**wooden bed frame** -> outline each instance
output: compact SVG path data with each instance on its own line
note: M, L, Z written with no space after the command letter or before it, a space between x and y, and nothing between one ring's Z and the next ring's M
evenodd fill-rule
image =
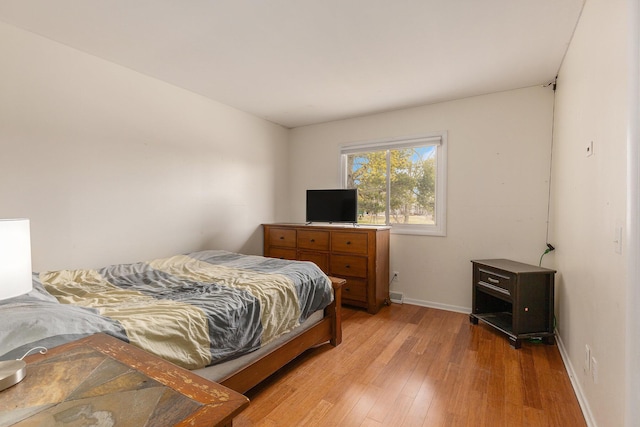
M306 350L312 347L328 341L334 346L340 345L342 338L341 313L341 299L342 285L347 281L339 278L330 277L334 294L334 300L324 311L324 316L322 320L301 334L284 343L259 359L246 366L240 370L217 382L239 393L244 393L274 373Z

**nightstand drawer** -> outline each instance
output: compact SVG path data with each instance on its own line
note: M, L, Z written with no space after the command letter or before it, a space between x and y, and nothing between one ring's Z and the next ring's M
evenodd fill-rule
M479 276L478 284L491 288L496 287L510 292L513 288L513 279L515 278L507 273L495 271L489 268L478 267L478 278Z
M347 276L365 278L367 277L367 258L363 257L346 255L334 255L332 254L330 258L330 269L331 275L339 277Z
M331 250L334 252L343 252L366 255L368 246L368 238L367 234L350 232L332 232L331 237Z
M306 249L328 251L329 247L329 231L305 231L298 231L297 241L299 249Z
M274 228L269 229L269 243L271 246L286 247L296 248L296 229Z

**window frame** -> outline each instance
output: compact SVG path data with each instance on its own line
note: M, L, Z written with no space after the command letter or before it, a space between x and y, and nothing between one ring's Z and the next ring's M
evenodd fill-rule
M446 212L447 202L446 198L447 190L447 142L448 136L446 131L441 131L410 136L380 139L340 145L340 153L341 187L346 188L348 174L347 167L347 155L352 154L380 151L387 151L387 188L385 214L385 221L387 226L391 226L391 234L400 234L442 236L446 236ZM436 146L436 167L435 210L434 214L435 224L390 224L390 196L390 173L389 150L415 147L428 145Z

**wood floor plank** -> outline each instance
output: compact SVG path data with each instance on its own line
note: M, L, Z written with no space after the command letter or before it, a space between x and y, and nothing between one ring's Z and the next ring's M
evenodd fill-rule
M382 425L392 427L400 427L403 423L407 416L409 410L413 402L412 398L400 394L394 402L392 410L388 411L382 422Z
M301 421L298 425L301 426L315 426L319 425L321 421L324 417L331 409L334 405L325 400L321 400L316 406L311 409L308 413Z
M367 416L380 397L385 395L385 390L372 385L367 385L354 407L341 419L341 425L361 425L367 421Z
M427 381L423 381L420 388L414 397L411 405L407 411L406 417L403 422L402 426L405 427L421 426L425 419L435 395L437 387L436 384Z
M513 349L504 336L483 324L471 325L467 315L418 306L393 304L373 316L359 309L343 308L343 343L335 348L325 345L309 350L248 393L252 404L233 421L235 427L258 426L401 426L405 427L474 426L498 427L539 426L586 427L585 422L557 347L525 341L520 350Z
M344 385L344 387L340 384L335 384L334 390L328 395L328 399L334 403L334 410L326 414L318 425L329 426L356 425L361 424L361 420L353 423L344 421L350 414L353 415L353 411L363 394L371 390L369 387L360 384L356 381Z
M389 343L389 344L384 347L383 351L380 352L376 360L386 365L394 356L401 346L404 346L406 341L408 337L410 337L415 330L417 325L411 324L406 324Z
M381 423L368 419L366 419L363 423L358 426L362 427L386 427Z
M294 394L290 398L282 402L270 412L267 416L272 419L278 420L287 419L293 425L300 425L307 416L330 391L340 380L331 373L326 381L318 382L314 378L310 377L304 380ZM295 405L291 405L292 401L295 401Z

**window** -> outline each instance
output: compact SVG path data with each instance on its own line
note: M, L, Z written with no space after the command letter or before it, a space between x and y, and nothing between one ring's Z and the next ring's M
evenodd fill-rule
M344 188L358 188L358 223L365 224L392 225L392 233L407 234L445 235L446 183L446 131L441 133L344 145L341 149L341 157Z

